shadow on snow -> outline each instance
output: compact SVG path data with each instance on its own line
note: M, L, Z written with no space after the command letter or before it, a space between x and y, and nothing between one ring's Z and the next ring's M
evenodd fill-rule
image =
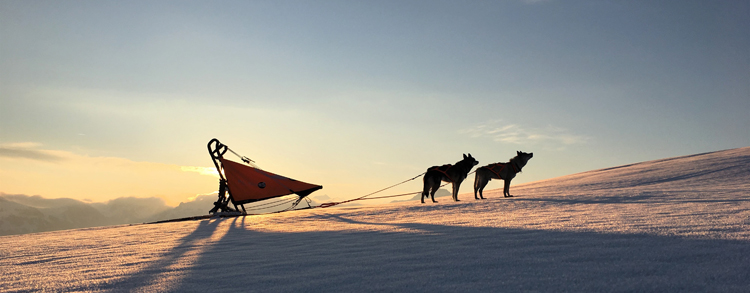
M182 272L184 276L169 290L175 292L214 290L271 291L411 291L424 292L470 290L491 291L623 291L747 291L750 287L747 275L750 270L750 245L745 241L698 239L644 235L607 234L586 232L565 232L479 227L459 227L418 223L387 224L362 222L337 215L319 215L310 218L356 224L395 226L410 232L348 231L285 233L270 233L251 230L252 217L204 221L166 255L143 270L125 279L100 289L116 289L124 283L128 288L147 286L156 280L155 275L163 274L200 240L211 236L220 221L234 221L225 236L202 252L196 262Z

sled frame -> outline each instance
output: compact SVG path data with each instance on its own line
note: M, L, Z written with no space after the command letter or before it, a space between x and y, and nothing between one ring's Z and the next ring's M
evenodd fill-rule
M214 207L209 212L210 215L219 212L239 212L241 206L243 214L247 214L244 205L241 204L238 206L233 199L232 195L223 172L223 167L220 160L229 149L226 145L222 144L218 139L214 138L207 144L208 151L220 177L219 186L218 198L216 202L214 202ZM230 201L234 206L234 208L229 206Z

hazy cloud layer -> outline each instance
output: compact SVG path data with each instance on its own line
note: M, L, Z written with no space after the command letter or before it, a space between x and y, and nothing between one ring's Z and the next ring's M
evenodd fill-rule
M60 150L43 149L42 144L30 142L18 143L0 144L0 192L9 193L37 194L57 198L91 199L95 201L104 201L122 197L142 196L149 197L159 197L166 200L168 204L176 204L200 193L210 192L217 189L216 177L219 177L214 167L183 166L158 162L146 162L117 157L97 157Z
M40 145L36 143L13 143L11 144L0 144L0 157L13 158L20 158L27 159L50 162L56 162L64 160L65 158L51 151L35 149Z
M590 140L588 137L570 132L566 129L550 125L544 128L521 126L523 125L503 123L502 121L490 121L485 123L479 124L467 129L462 130L461 132L475 138L487 138L499 143L503 143L521 145L531 145L544 147L552 149L561 149L569 145L584 144Z

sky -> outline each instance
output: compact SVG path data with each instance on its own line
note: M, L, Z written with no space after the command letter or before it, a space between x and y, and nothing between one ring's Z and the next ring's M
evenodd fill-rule
M351 199L416 176L431 166L457 162L470 152L482 165L509 160L517 151L534 152L534 157L512 183L516 184L648 160L750 146L750 2L738 1L210 1L17 1L0 1L0 192L100 202L122 197L158 197L173 205L217 190L218 184L205 144L215 137L265 170L324 186L312 196L320 201ZM421 179L390 190L396 193L421 190ZM487 189L502 188L502 181L492 181ZM460 192L471 192L471 177Z

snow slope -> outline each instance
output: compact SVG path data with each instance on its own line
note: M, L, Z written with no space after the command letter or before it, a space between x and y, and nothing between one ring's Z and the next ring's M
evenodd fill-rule
M630 291L670 292L689 291L750 292L750 201L748 190L750 179L750 147L705 154L654 161L583 173L512 187L513 198L503 199L501 189L486 193L487 200L476 202L471 194L461 194L461 203L442 198L438 204L400 203L371 207L348 207L296 211L279 214L170 223L105 227L0 237L0 292L54 291L173 292L239 291L261 292L290 291L321 292L397 291L402 292L540 291L569 292Z

